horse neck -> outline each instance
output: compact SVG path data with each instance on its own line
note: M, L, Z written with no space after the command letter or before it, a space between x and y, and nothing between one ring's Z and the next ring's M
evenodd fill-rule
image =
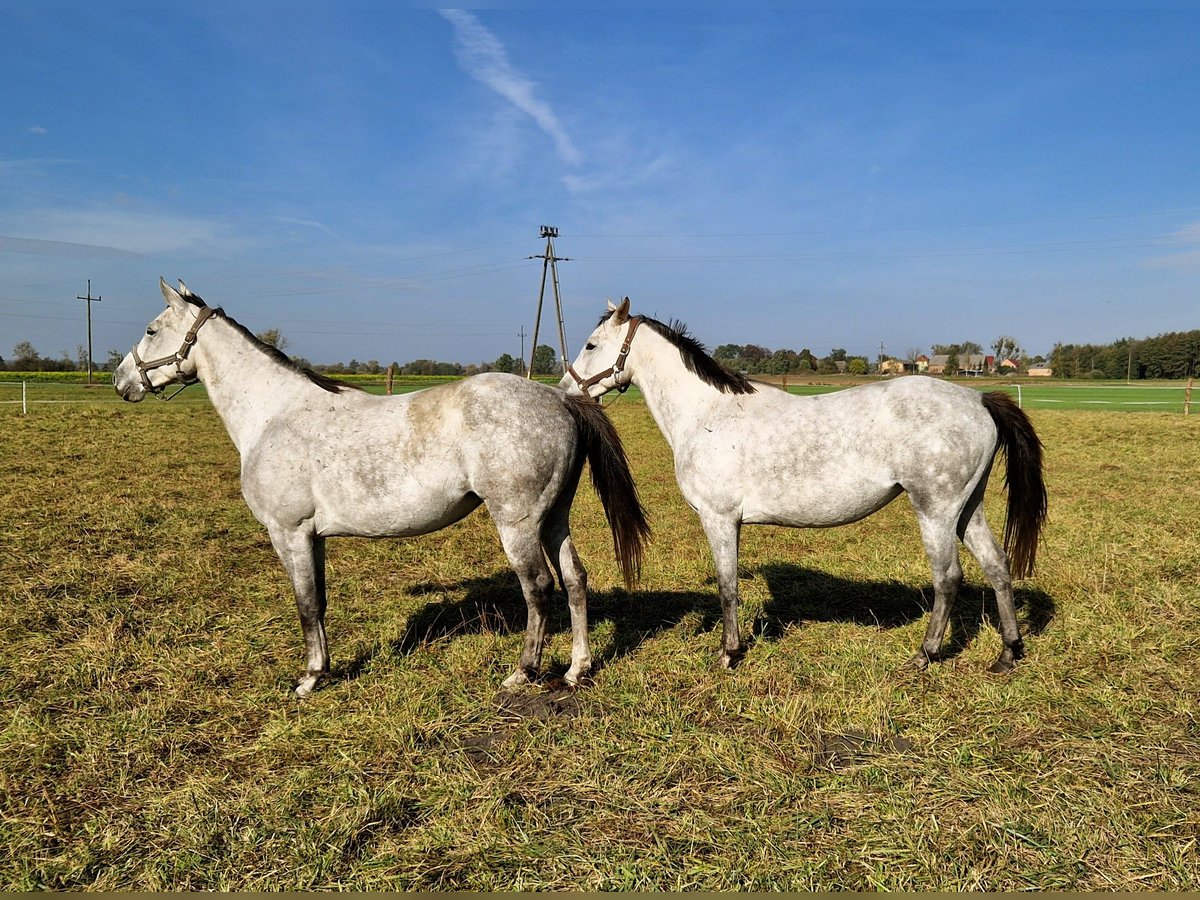
M696 419L701 408L714 402L722 396L720 391L704 382L687 368L680 350L666 338L649 328L641 328L631 346L628 366L632 373L632 380L641 390L650 413L670 446L674 448L678 439Z
M194 352L198 374L214 407L239 451L251 446L265 423L275 415L295 405L298 386L304 379L268 356L222 317L214 316L200 330Z

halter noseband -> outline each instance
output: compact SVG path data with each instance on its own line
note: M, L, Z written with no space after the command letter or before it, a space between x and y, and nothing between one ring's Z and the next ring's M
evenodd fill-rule
M187 359L197 338L197 333L201 327L218 310L204 305L185 336L181 348L172 355L148 361L142 361L137 352L137 344L133 346L132 355L145 390L164 400L171 399L188 386L197 383L199 379L185 380L181 368L178 374L183 387L169 396L163 396L166 386L158 387L153 386L147 373L151 370L173 364L178 366Z
M634 335L644 319L643 315L630 318L630 326L615 363L611 366L585 380L581 378L572 366L568 365L568 372L574 379L584 394L590 396L588 388L610 376L617 376L623 371ZM621 394L628 390L631 382L615 384L617 389Z

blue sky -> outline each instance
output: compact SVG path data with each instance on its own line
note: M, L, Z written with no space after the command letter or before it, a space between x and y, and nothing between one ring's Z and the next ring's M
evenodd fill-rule
M82 294L92 278L95 356L128 348L160 306L157 278L177 278L252 329L281 328L293 353L317 362L430 358L471 363L517 353L532 327L541 273L539 225L555 225L569 350L574 354L610 297L631 296L634 311L683 320L709 348L728 342L877 354L1012 335L1031 353L1047 353L1055 342L1102 342L1200 326L1200 12L439 11L295 9L152 11L7 6L0 24L0 356L24 339L54 356L87 342ZM547 316L540 342L557 344Z

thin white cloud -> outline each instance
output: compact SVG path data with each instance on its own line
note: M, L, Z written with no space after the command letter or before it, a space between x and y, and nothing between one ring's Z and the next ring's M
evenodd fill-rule
M44 135L48 134L47 129L42 126L35 124L28 129L29 132L35 135Z
M0 233L6 233L6 249L14 252L71 255L72 248L88 254L150 256L185 253L209 253L221 255L242 249L247 242L229 226L219 221L151 211L113 209L71 210L51 208L13 213L0 219Z
M1168 234L1164 240L1168 245L1181 247L1181 251L1148 259L1144 263L1145 267L1160 269L1190 271L1200 268L1200 249L1196 249L1196 245L1200 243L1200 223L1194 223Z
M552 108L536 96L536 84L512 67L502 43L472 14L463 10L440 10L441 15L453 25L455 33L455 52L461 66L468 74L494 91L523 113L531 117L542 131L553 140L559 157L569 165L579 165L582 155L562 126Z

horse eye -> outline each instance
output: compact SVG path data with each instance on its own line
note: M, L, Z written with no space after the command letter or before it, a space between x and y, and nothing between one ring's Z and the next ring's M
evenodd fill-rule
M593 343L590 342L586 344L585 349L591 351L589 350L594 350L597 346Z
M154 336L157 332L155 328L148 327L146 330L146 336Z

